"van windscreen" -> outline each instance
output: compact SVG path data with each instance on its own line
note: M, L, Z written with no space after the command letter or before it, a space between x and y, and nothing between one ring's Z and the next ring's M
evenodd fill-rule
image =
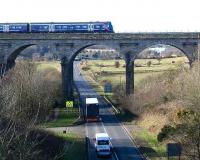
M109 145L109 141L107 140L99 140L98 143L98 145Z

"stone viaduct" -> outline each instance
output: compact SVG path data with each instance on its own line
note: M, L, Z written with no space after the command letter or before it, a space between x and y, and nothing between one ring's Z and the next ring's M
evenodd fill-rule
M0 74L1 76L8 70L14 66L16 57L25 49L33 45L51 45L51 52L55 53L61 58L62 74L63 91L65 99L71 99L73 96L73 62L76 56L84 49L91 46L96 45L104 45L114 49L120 52L123 56L126 63L126 93L129 94L133 91L134 87L134 70L133 72L134 61L139 53L145 49L154 45L161 44L169 45L175 47L180 50L189 58L190 64L197 58L198 54L199 33L99 33L45 33L0 33Z

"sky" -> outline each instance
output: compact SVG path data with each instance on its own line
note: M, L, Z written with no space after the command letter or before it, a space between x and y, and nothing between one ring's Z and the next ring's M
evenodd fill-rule
M111 21L115 32L193 32L200 31L200 0L1 0L0 5L0 23L9 22L68 22L101 21Z

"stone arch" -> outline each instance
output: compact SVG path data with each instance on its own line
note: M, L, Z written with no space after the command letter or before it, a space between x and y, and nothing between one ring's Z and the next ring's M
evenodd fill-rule
M136 59L138 57L140 53L146 49L150 48L157 45L171 46L171 47L175 48L183 53L188 59L190 64L194 61L194 57L193 57L190 55L194 53L189 53L185 50L184 49L184 48L179 47L179 46L166 43L165 44L163 43L155 43L157 44L152 44L148 45L143 48L140 48L137 53L135 57Z
M80 45L74 46L73 52L71 56L69 57L64 56L62 59L62 70L63 76L62 80L64 88L63 92L64 92L65 97L68 97L65 99L71 99L73 96L73 81L74 83L73 74L73 63L75 59L76 56L83 50L89 47L96 45L100 45L107 46L114 48L116 47L112 47L113 46L105 43L100 43L96 42L98 43L88 43Z
M80 52L89 47L97 45L97 46L101 45L102 46L107 46L116 50L120 50L115 48L120 48L116 45L109 44L102 42L104 43L100 42L94 42L96 43L91 43L85 44L81 46L77 46L77 48L72 55L69 60L70 66L73 65L73 60L74 62L75 58Z
M179 50L188 58L190 65L194 62L195 59L197 54L198 46L196 42L187 42L181 41L183 42L171 41L160 41L162 40L154 41L149 40L142 42L129 47L125 48L124 53L124 54L129 53L131 54L131 59L135 59L142 51L153 46L158 45L165 45L173 47Z
M196 43L188 43L184 44L184 42L178 43L173 42L169 43L165 41L143 41L145 42L141 42L141 44L137 43L132 44L132 46L128 46L124 48L123 53L125 55L126 67L126 94L134 93L134 62L135 60L142 51L153 46L158 45L166 45L171 46L179 50L188 58L190 66L195 59L195 55L197 51L198 47L197 47Z
M74 61L75 57L83 50L89 47L97 45L98 46L107 46L116 50L119 51L119 44L115 44L114 42L114 44L111 42L112 43L108 42L96 41L92 42L91 40L91 42L79 45L78 45L74 47L75 49L73 53L70 57L70 61Z
M80 48L76 51L75 52L71 57L69 61L71 65L73 65L73 61L74 61L76 56L83 50L89 47L96 45L97 44L90 44L86 45Z
M16 49L11 53L7 59L7 64L6 62L7 66L7 69L11 69L15 64L15 60L20 53L27 48L31 46L35 45L37 44L29 44L21 46L20 47Z

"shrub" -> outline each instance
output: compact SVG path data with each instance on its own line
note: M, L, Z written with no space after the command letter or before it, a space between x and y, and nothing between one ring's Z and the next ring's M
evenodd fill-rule
M120 62L119 61L115 61L115 67L118 68L120 67Z
M175 132L175 128L169 125L165 125L161 130L160 132L157 136L158 141L161 142L169 136L169 135L174 133Z
M152 62L150 61L149 62L148 60L147 65L149 68L152 64Z
M143 67L143 65L141 64L136 64L133 66L138 67Z
M173 100L174 98L175 100L175 97L173 93L171 92L166 92L166 94L162 96L161 95L161 100L165 103Z
M184 109L180 111L177 113L177 117L180 119L184 119L188 117L193 116L195 114L194 111L189 108L185 108L187 109Z
M82 70L86 71L90 70L90 67L86 66L85 66L81 68L83 69Z

